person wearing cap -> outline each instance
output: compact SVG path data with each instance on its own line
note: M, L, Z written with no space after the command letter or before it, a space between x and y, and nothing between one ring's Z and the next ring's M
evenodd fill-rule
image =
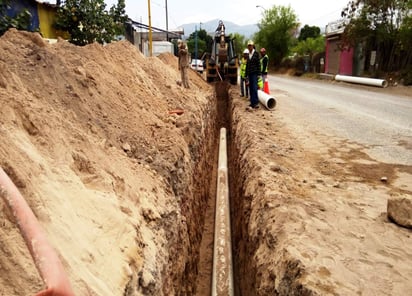
M249 40L247 45L249 53L248 61L247 62L246 69L247 85L249 85L250 103L249 108L254 109L259 109L258 88L258 76L261 75L261 67L260 62L259 55L255 49L253 41Z
M261 57L260 62L261 66L261 70L263 83L265 83L267 79L268 67L269 59L267 53L266 55L266 50L265 48L261 48L260 51Z
M249 53L248 49L246 49L243 51L243 55L240 62L240 85L241 97L243 97L246 95L247 98L248 96L248 92L249 94L248 87L246 84L246 67Z

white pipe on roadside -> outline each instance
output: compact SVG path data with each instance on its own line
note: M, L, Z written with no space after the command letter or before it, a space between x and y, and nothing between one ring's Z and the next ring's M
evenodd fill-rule
M341 75L335 75L335 80L338 81L342 81L346 82L362 84L380 87L382 87L384 88L388 86L388 82L386 80L382 79L378 79L362 77L351 76Z
M230 218L229 185L228 175L227 156L226 129L221 127L220 131L219 154L217 178L217 190L216 195L215 218L214 240L213 259L212 287L211 296L234 296L233 279L232 252Z
M269 110L273 110L276 106L276 101L274 97L268 94L261 90L258 90L258 98L260 102L261 103Z

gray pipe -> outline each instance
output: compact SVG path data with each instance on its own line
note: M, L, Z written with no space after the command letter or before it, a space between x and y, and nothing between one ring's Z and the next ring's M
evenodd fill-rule
M384 88L388 86L388 82L386 80L382 79L378 79L362 77L349 76L343 75L336 75L335 78L336 81L342 81L346 82L362 84L380 87Z
M229 192L228 176L227 155L226 132L226 128L221 128L220 132L219 153L218 167L217 186L215 213L215 220L214 239L213 262L212 287L212 296L233 296L234 293L233 282L232 251L231 242L230 213Z
M276 101L274 97L266 93L261 90L258 90L258 98L261 104L262 104L269 110L273 110L276 106Z

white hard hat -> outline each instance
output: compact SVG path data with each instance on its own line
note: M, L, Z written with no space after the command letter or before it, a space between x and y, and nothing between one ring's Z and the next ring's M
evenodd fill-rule
M243 54L249 54L249 50L247 49L246 48L243 52Z

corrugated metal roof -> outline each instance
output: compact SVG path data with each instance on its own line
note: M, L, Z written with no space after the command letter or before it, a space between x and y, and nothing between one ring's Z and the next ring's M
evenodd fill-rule
M36 2L38 4L45 5L43 6L57 7L56 1L46 0L34 0L34 2Z
M35 2L46 4L56 5L56 1L48 0L35 0Z
M57 7L56 1L48 0L34 0L34 2L47 6L53 7Z

